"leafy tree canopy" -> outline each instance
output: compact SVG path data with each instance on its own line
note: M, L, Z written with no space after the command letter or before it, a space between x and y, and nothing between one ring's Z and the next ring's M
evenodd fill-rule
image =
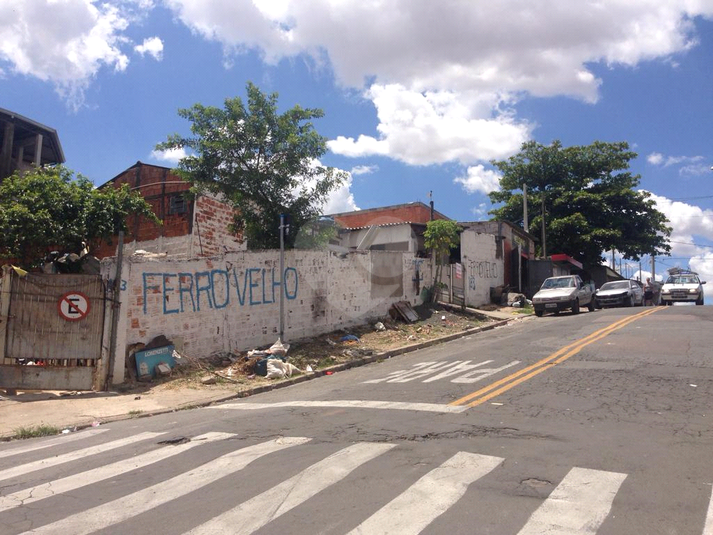
M501 171L500 190L489 194L491 202L504 204L490 212L496 219L523 223L523 184L527 186L529 221L530 227L536 235L542 224L542 202L544 197L545 212L546 252L564 253L591 264L599 263L605 251L616 249L624 258L637 260L644 254L669 254L670 248L668 241L671 231L666 217L656 207L648 192L634 190L640 184L640 176L629 173L629 162L637 156L625 142L608 143L599 141L587 146L575 146L564 148L558 140L547 146L533 141L524 143L519 153L504 161L490 162Z
M0 182L0 258L17 260L24 267L29 268L39 265L48 252L55 250L61 253L80 253L84 244L91 244L126 230L126 217L130 214L138 214L158 222L149 204L137 193L132 193L126 185L119 189L110 188L96 189L88 179L80 175L74 180L72 171L62 166L40 168L21 174L16 173Z
M226 100L223 109L197 104L190 108L178 110L179 115L191 122L192 137L185 137L175 134L157 146L158 150L188 149L188 155L179 162L177 173L193 184L197 192L204 189L221 194L237 209L238 215L234 225L235 230L242 230L250 249L279 248L279 214L290 214L291 227L285 241L287 247L292 247L301 227L310 221L316 220L329 193L343 182L345 174L319 164L318 160L326 151L326 139L316 132L311 121L324 116L320 109L307 109L296 106L282 114L277 113L277 94L264 95L253 83L247 83L247 106L240 97Z
M459 232L460 228L456 222L448 220L434 220L428 222L424 234L424 244L426 248L434 250L438 260L443 256L450 253L450 250L458 246L459 242Z

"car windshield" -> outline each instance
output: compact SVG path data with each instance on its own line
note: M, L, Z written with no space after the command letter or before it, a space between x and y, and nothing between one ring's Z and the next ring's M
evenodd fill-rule
M565 277L563 278L554 278L546 279L543 284L541 289L569 288L575 286L574 279L570 277Z
M699 282L696 276L669 276L666 282L668 284L698 284Z
M629 285L628 281L618 281L614 282L610 282L603 284L600 290L604 291L607 290L611 290L628 289Z

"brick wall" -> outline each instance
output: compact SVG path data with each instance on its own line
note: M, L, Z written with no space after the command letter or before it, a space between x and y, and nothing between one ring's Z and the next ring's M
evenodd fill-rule
M167 168L139 163L116 177L108 187L119 187L126 183L134 191L138 191L151 206L154 212L164 224L160 225L140 216L128 216L127 221L127 230L124 254L132 254L137 250L174 255L197 256L207 256L246 249L246 244L228 230L234 212L232 208L213 195L200 195L194 200L187 195L191 186ZM92 254L100 258L115 256L117 252L118 236L92 247Z
M121 308L117 340L117 363L114 372L117 383L123 381L123 360L127 347L138 342L145 343L157 336L164 335L190 356L205 357L218 350L245 350L274 342L279 334L280 286L279 251L238 252L216 257L186 260L126 257L122 267ZM425 281L431 279L430 271L426 263L409 253L373 251L367 254L351 254L344 259L327 252L309 251L288 251L285 256L285 287L284 308L285 340L290 341L361 323L387 314L391 303L401 300L419 303L420 284L415 281L417 270ZM116 272L115 258L102 261L102 274L110 280Z

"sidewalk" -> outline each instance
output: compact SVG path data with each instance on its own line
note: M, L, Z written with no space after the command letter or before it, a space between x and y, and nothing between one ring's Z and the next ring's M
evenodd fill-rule
M123 419L137 418L207 405L220 401L242 397L312 379L324 375L327 369L306 376L301 375L265 386L235 385L212 385L201 388L179 387L169 382L137 388L128 393L112 392L91 392L75 393L51 391L20 392L15 396L5 396L0 389L0 439L6 439L16 435L19 428L29 429L44 425L71 430ZM331 371L339 371L446 341L474 333L466 331L423 343L415 344L362 359L358 361L331 367ZM510 311L476 311L491 317L497 321L476 331L489 330L506 324L510 321L523 317Z

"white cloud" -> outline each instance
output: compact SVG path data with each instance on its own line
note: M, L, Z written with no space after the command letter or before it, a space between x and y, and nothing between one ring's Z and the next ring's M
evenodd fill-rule
M702 156L666 156L657 152L653 152L647 156L647 162L653 165L665 167L680 166L678 173L682 176L699 176L710 172L709 167L704 163L702 163L705 158Z
M144 40L144 42L140 45L135 46L134 49L136 52L143 56L146 54L148 54L158 61L161 61L163 57L163 47L164 49L163 41L158 37L152 37Z
M711 248L697 246L696 243L702 243L706 241L713 241L713 210L704 210L699 207L652 194L651 198L657 203L657 209L666 215L670 222L669 224L672 228L671 243L673 257L688 257L706 255Z
M351 173L340 188L330 193L328 198L322 209L322 213L326 214L330 214L346 212L357 210L359 209L355 202L353 194L350 189L352 185Z
M454 178L454 182L462 184L463 188L469 193L474 193L478 192L486 194L500 189L499 182L501 174L493 170L485 169L481 164L468 168L466 176Z
M493 116L492 112L504 99L496 95L478 95L474 93L430 92L422 93L397 85L381 86L374 84L366 94L375 104L380 123L378 127L379 138L361 135L358 139L340 137L328 143L330 149L335 153L347 156L362 156L385 155L412 165L423 165L456 161L465 164L506 157L519 149L522 143L528 139L531 127L525 123L517 123L507 112Z
M150 158L156 160L169 163L173 165L177 165L179 161L187 156L187 154L184 148L180 148L176 149L172 149L164 151L153 150L150 155Z
M378 166L374 165L363 165L359 166L355 166L351 171L351 176L357 176L361 175L372 174L379 170Z
M655 165L660 165L664 162L664 158L662 154L657 152L653 152L655 153L652 153L647 156L647 160L650 164Z
M706 252L706 253L692 257L689 264L691 269L699 274L701 280L708 282L704 288L704 294L711 295L710 285L713 284L713 252Z
M5 63L9 69L15 73L40 79L54 84L57 91L75 109L82 104L84 93L91 80L103 66L119 71L125 70L129 62L128 58L119 48L124 40L123 33L129 23L118 7L105 3L100 4L89 0L24 0L20 2L1 2L0 8L0 63Z
M382 155L416 165L453 161L469 164L511 155L530 134L532 126L516 120L508 109L526 94L541 97L567 95L588 102L597 102L601 81L592 73L591 64L636 66L644 61L663 59L672 63L672 56L696 45L693 18L713 15L711 3L689 0L603 0L596 2L562 2L558 0L505 0L498 2L479 2L411 0L375 0L367 2L324 0L282 0L273 2L246 0L165 0L179 19L196 33L222 44L228 62L234 54L256 49L270 65L289 57L308 57L317 67L330 67L339 85L361 89L374 103L380 121L376 132L352 137L338 137L329 144L332 151L347 156Z

